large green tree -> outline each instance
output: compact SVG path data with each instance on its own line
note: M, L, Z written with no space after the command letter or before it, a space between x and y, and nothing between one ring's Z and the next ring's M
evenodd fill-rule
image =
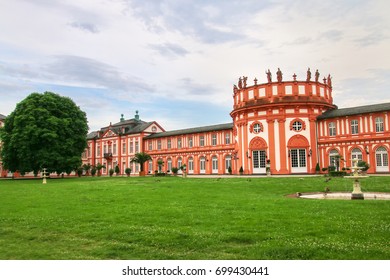
M4 167L11 171L15 171L28 172L32 171L37 172L43 168L47 168L49 172L56 172L60 173L81 166L81 155L87 146L86 137L88 131L88 127L86 115L70 98L61 96L57 94L49 92L42 93L44 94L36 93L31 94L17 105L15 109L5 120L4 127L0 130L0 134L3 144L1 155Z

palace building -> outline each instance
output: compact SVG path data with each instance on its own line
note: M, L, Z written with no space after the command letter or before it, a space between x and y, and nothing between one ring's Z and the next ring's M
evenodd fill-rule
M370 166L368 173L389 173L390 127L390 103L339 109L333 104L332 89L332 79L330 75L320 80L318 69L314 74L314 80L308 68L306 79L298 80L294 73L292 80L284 81L282 72L279 68L274 81L269 69L266 73L267 83L261 83L255 78L252 85L247 85L248 77L240 77L237 84L233 86L233 107L230 115L233 122L169 131L165 131L163 127L155 121L148 122L141 120L137 110L134 118L126 119L122 115L118 122L104 127L97 131L92 132L87 136L88 146L82 156L83 164L97 165L99 163L104 165L103 174L108 174L110 169L119 166L121 175L125 173L126 168L131 168L134 175L140 171L139 164L131 162L137 152L147 152L153 159L144 165L144 170L150 174L157 172L170 172L173 167L179 168L185 165L187 174L239 174L241 169L243 174L265 174L269 171L272 175L297 174L315 174L317 165L322 169L333 165L340 170L352 165L351 160L355 158L367 162ZM0 171L4 177L8 173L2 169L0 160ZM0 127L6 117L0 114Z
M329 75L320 81L318 69L312 80L310 68L305 80L298 80L294 73L292 81L283 81L283 73L278 68L276 81L273 81L271 71L267 72L267 82L259 84L255 77L253 85L247 85L247 77L239 77L238 84L233 86L233 109L230 114L233 122L171 131L166 131L156 121L146 122L141 120L137 111L134 118L127 120L122 116L119 122L105 127L88 135L88 147L83 156L83 163L94 165L100 163L106 166L105 174L118 164L122 174L128 166L136 175L139 171L139 165L131 162L136 152L147 152L153 160L145 164L146 173L168 172L174 167L186 166L187 174L226 174L230 171L234 174L239 174L240 169L246 174L266 174L267 168L272 175L285 174L315 174L317 164L321 167L336 166L340 168L351 166L351 159L356 158L367 162L370 166L368 173L389 172L388 154L390 147L390 103L350 108L340 109L333 103L332 92L332 79Z

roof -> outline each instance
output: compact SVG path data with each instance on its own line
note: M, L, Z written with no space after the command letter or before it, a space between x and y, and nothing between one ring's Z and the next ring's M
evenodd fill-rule
M337 109L329 110L325 112L321 115L316 118L320 120L332 118L341 117L371 113L381 112L386 111L390 111L390 103L382 103L380 104L368 105L356 107Z
M114 124L108 125L110 126L102 127L100 130L91 132L87 135L87 139L92 139L98 137L104 133L108 130L112 131L116 134L134 134L143 132L146 128L153 124L155 122L147 122L137 119L130 119L128 120L124 120Z
M179 135L187 134L200 133L214 131L226 130L234 128L233 127L233 123L226 123L224 124L220 124L207 126L190 128L178 130L169 131L158 133L153 134L146 137L144 138L146 139L150 139L163 137Z
M7 117L5 115L0 114L0 120L3 120Z

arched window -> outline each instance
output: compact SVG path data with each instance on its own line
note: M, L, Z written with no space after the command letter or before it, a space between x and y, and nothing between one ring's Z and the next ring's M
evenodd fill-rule
M167 171L171 172L172 168L172 159L168 159L167 162Z
M360 149L358 148L354 148L351 153L351 159L359 159L357 160L361 161L363 157L362 158L362 153Z
M377 171L380 172L385 172L389 171L388 153L385 147L379 147L376 151L376 163Z
M218 160L217 156L213 156L212 159L212 173L218 173Z
M330 166L334 166L336 169L337 171L340 164L340 156L337 150L334 149L329 152L329 164Z
M200 173L203 174L205 173L206 169L206 161L205 157L200 157Z
M189 174L192 174L194 170L194 162L192 157L191 156L188 160L188 166L187 170Z

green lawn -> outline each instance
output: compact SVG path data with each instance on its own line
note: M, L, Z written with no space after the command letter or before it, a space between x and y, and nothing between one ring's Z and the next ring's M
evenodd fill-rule
M390 259L390 201L363 201L311 200L288 198L287 193L322 191L327 186L333 191L352 191L352 181L340 178L334 179L327 183L323 177L299 178L252 178L248 177L219 179L168 177L90 178L50 179L45 186L41 180L0 180L0 259L386 259ZM362 190L390 192L390 177L370 177L362 181Z

